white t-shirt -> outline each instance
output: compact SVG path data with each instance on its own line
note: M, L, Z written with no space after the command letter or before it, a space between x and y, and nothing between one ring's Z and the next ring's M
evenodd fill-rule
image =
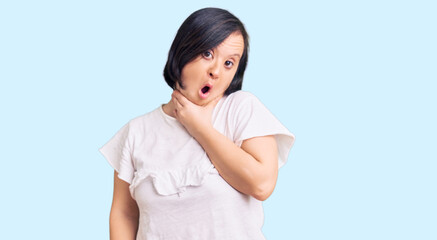
M201 146L176 119L164 113L161 106L150 112L132 119L126 124L103 146L99 150L118 173L118 177L130 184L130 194L137 202L140 212L139 227L136 240L228 240L260 240L265 239L261 230L264 219L262 202L250 196L239 192L226 182L219 174ZM286 162L295 138L252 93L241 91L237 91L221 99L214 108L212 119L214 128L233 141L236 145L241 146L243 140L258 136L275 135L278 148L278 168L282 167Z

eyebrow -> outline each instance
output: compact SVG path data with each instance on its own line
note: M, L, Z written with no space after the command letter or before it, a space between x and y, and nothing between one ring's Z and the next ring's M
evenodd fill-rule
M232 54L227 57L239 56L237 57L241 58L240 54L236 53L237 54Z

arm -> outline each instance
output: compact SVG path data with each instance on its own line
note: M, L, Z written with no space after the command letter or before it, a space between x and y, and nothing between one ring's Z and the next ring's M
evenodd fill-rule
M200 131L194 137L200 143L207 153L212 162L222 177L232 186L239 191L252 196L260 201L264 201L270 196L274 189L276 182L278 172L276 144L275 138L271 136L258 137L245 140L240 148L226 137L213 128Z
M243 141L241 148L236 145L229 139L213 128L211 121L211 116L213 108L219 100L217 99L205 106L198 106L192 103L176 90L173 95L173 100L176 110L175 114L177 119L183 124L188 131L199 143L207 153L210 159L222 177L233 187L237 190L245 194L250 195L259 200L264 201L270 196L274 189L278 173L278 155L276 142L274 136L265 136L248 139Z
M110 240L116 240L135 239L136 237L139 221L139 212L138 207L135 200L130 196L129 187L128 183L118 178L118 173L114 170L114 187L113 200L110 215Z

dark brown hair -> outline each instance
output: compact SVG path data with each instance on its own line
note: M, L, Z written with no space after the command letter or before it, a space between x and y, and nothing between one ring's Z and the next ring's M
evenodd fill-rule
M243 77L248 61L249 37L242 22L232 14L226 10L217 8L203 8L192 13L183 23L180 27L170 48L166 65L165 65L163 74L166 82L174 90L177 82L183 88L181 80L181 73L184 66L206 51L216 47L221 43L231 34L235 32L240 32L244 40L244 49L243 54L240 60L238 68L232 81L224 94L227 95L242 88Z

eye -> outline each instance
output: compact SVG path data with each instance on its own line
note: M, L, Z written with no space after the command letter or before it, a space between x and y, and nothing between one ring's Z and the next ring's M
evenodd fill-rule
M212 54L211 51L205 51L202 55L203 57L208 59L212 58Z
M231 67L235 64L231 61L226 61L225 64L225 66L230 68Z

